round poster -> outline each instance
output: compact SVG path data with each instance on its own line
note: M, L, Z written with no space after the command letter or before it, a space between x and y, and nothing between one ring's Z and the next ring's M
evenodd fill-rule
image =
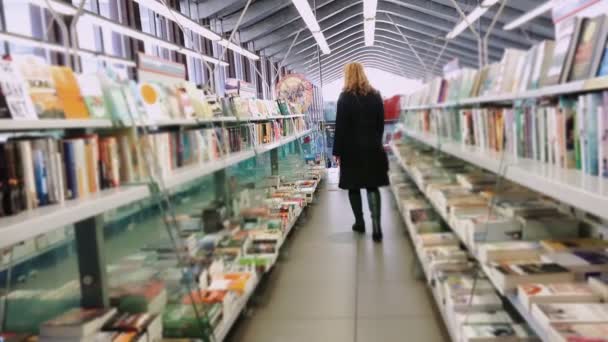
M305 113L313 102L313 86L302 74L289 74L282 78L276 85L277 98L285 100L297 107L298 113Z

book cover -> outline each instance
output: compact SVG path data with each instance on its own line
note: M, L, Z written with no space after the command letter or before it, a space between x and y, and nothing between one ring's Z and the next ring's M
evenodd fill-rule
M101 82L98 74L94 73L78 75L78 84L80 88L81 94L88 110L90 117L94 119L105 119L109 118L108 108L106 106Z
M46 142L41 139L36 139L31 142L31 151L33 163L34 177L36 188L37 200L38 206L49 205L49 193L48 189L49 185L48 170L48 155L46 149Z
M580 32L581 18L573 17L556 25L556 42L551 64L547 71L547 75L542 85L547 86L553 85L564 82L564 75L569 75L570 66L574 55L574 48L579 30Z
M557 324L552 324L551 329L552 341L561 342L608 342L608 323L577 324L565 323L559 323Z
M602 92L602 105L598 109L598 151L599 173L600 177L608 178L608 92Z
M0 118L4 119L9 118L20 120L30 120L37 119L37 115L31 99L28 93L27 86L25 81L12 62L0 59Z
M533 305L532 314L542 324L547 328L550 324L561 323L608 323L608 304L592 303L551 303L549 304L537 304Z
M26 82L29 95L30 96L38 117L41 119L61 119L65 118L63 106L58 97L53 80L50 67L45 60L39 57L30 55L21 55L16 57L14 62Z
M66 119L87 119L90 117L87 107L81 94L79 85L73 72L69 67L55 66L51 66L51 73L58 97L63 107Z
M82 337L87 336L98 330L116 313L116 309L90 309L76 308L66 312L59 316L42 324L40 328L40 333L42 336L55 337Z
M144 106L144 110L147 115L148 119L154 122L166 118L164 114L163 105L161 98L161 91L160 87L155 84L143 82L136 85L137 93L138 98Z
M606 17L604 14L596 17L584 20L582 26L580 36L578 40L573 61L571 72L568 80L571 81L583 80L595 76L596 70L592 70L596 53L602 52L596 48L597 45L604 46L604 42L599 43L603 34Z
M599 143L598 136L599 129L598 128L598 117L600 114L598 110L602 102L602 95L599 93L593 93L586 96L588 103L586 107L587 112L585 118L586 150L585 152L587 164L586 169L587 173L595 176L599 174L599 162L598 147Z
M586 238L581 238L579 239L557 240L545 240L541 241L541 244L545 250L553 252L567 251L572 250L570 251L591 250L600 251L604 250L608 248L608 241L598 239Z

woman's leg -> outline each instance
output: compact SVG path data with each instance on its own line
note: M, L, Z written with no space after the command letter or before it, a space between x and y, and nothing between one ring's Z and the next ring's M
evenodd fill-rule
M381 226L381 200L380 193L378 188L367 188L367 194L369 207L371 214L373 226L373 231L372 236L374 241L378 242L382 241L383 238Z
M355 223L352 227L353 231L362 233L365 232L365 226L362 207L362 202L361 193L360 189L349 189L348 192L350 204L355 218Z

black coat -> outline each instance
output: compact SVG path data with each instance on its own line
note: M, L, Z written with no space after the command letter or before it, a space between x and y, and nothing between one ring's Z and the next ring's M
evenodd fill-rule
M343 92L338 100L335 136L333 154L341 160L339 188L350 189L373 188L388 185L388 159L382 143L384 128L384 110L383 101L379 93L375 92L364 96Z

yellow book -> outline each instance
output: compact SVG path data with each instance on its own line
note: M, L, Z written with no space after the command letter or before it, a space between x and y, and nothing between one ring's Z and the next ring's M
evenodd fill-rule
M66 119L88 119L90 116L83 97L81 94L77 79L71 69L67 67L57 66L51 66L51 72L57 93L57 95L62 104Z

